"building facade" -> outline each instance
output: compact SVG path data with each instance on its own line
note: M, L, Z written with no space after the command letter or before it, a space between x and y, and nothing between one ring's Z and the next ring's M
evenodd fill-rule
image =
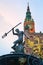
M27 37L25 37L25 52L26 54L31 54L35 56L40 57L40 58L43 58L43 33L40 32L40 33L35 32L35 23L31 15L31 12L30 13L29 4L27 8L26 17L24 22L24 31ZM28 37L28 38L27 38Z

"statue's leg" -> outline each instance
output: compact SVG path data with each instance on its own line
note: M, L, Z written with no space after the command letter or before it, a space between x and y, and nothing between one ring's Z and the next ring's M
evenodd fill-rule
M22 42L19 38L18 40L14 41L14 48L16 48L17 43L18 45L23 43Z
M16 48L16 46L18 42L18 40L17 40L13 42L14 44L12 48L15 50Z
M14 43L14 47L17 45L15 44L19 44L19 40L17 40L12 43Z
M14 44L16 44L19 43L17 44L21 43L21 41L19 38L18 40L14 41Z
M12 43L16 44L19 43L19 40L17 40Z

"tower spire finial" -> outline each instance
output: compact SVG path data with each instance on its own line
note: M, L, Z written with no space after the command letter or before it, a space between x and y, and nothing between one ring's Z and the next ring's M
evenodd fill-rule
M29 4L29 3L28 1L27 7L27 11L30 11Z
M29 3L28 1L28 5L29 7Z

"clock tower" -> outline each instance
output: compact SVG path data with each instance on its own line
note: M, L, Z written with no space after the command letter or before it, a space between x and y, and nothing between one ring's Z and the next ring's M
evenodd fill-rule
M26 30L30 33L34 33L35 32L34 21L31 15L30 9L29 8L29 4L27 8L26 17L24 23L24 31L26 31Z

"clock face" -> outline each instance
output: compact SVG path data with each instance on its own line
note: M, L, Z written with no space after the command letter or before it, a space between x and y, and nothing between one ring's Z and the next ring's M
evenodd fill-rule
M29 29L32 29L32 25L28 25Z

